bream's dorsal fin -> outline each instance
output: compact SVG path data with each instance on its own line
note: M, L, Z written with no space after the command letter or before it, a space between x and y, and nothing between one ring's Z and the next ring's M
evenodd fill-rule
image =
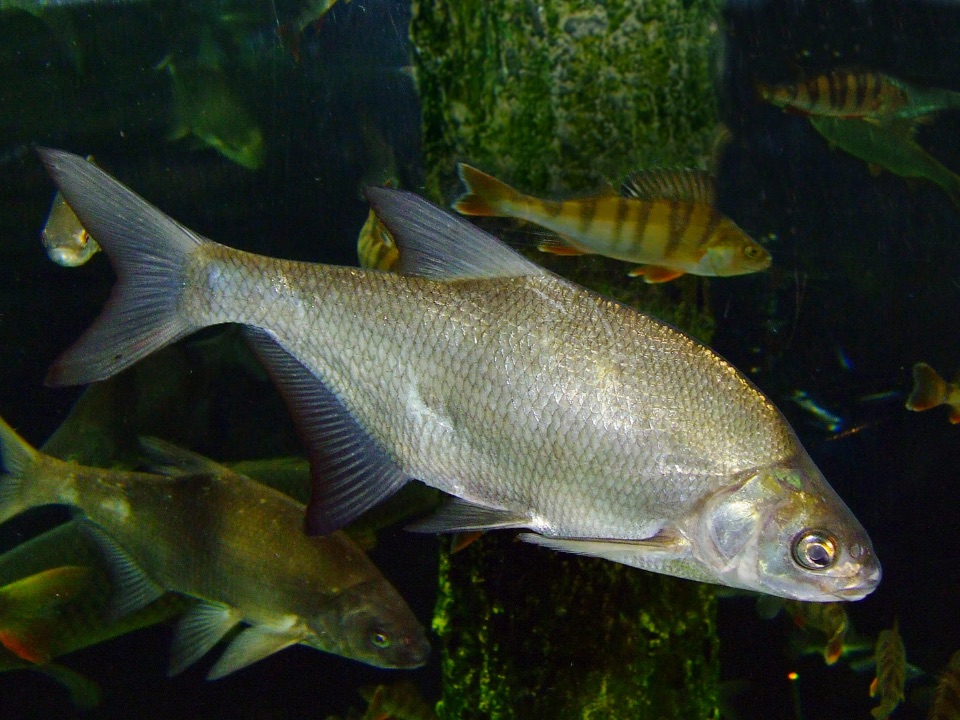
M400 271L405 274L440 280L475 278L515 277L547 274L546 270L527 259L494 237L465 220L454 216L413 193L381 187L367 187L365 193L376 214L394 237L400 252Z

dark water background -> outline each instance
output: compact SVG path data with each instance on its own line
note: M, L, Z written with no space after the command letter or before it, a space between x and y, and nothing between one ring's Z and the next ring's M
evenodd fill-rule
M942 2L735 2L725 9L727 40L720 83L721 115L735 138L722 157L719 180L722 209L756 237L771 235L776 268L763 275L711 282L718 329L714 346L780 404L822 470L869 531L885 570L881 589L849 610L855 629L871 638L898 618L910 662L928 673L908 686L908 701L894 717L923 717L920 701L908 702L960 647L958 518L960 428L950 426L942 409L916 415L902 409L913 363L924 360L949 377L960 365L955 335L960 323L960 213L938 187L885 174L873 177L861 161L830 149L806 121L756 101L753 82L781 82L844 65L876 69L919 84L960 90L960 8ZM38 241L53 189L28 145L37 143L95 155L102 166L187 226L224 243L271 255L354 265L356 234L368 211L357 192L370 171L390 163L406 187L419 185L419 115L405 42L410 9L402 1L360 0L339 4L303 37L299 65L275 48L274 25L257 23L217 39L231 50L230 71L260 121L268 147L266 167L254 174L210 151L199 152L161 140L169 118L169 80L152 67L169 52L192 53L213 13L230 9L196 2L85 6L73 19L84 62L82 81L50 28L26 13L0 13L0 414L37 443L56 429L79 392L42 386L47 366L96 316L112 281L103 257L75 270L49 263ZM170 681L165 676L170 630L162 626L79 652L65 662L103 685L104 703L91 717L312 718L361 706L356 686L416 677L428 694L437 692L437 662L416 673L389 673L303 648L291 648L225 680L206 684L200 667ZM751 598L721 602L722 673L729 688L742 687L730 704L740 718L798 718L786 673L796 671L803 720L868 717L870 673L826 666L818 656L790 657L788 622L759 620ZM194 449L220 458L241 448L246 457L270 456L297 446L277 447L275 429L289 422L267 385L247 393L224 380L223 428ZM373 556L427 625L433 608L436 542L396 531L384 535ZM68 717L81 714L49 679L21 671L0 676L0 713L4 717ZM960 112L943 112L917 135L921 144L946 167L960 171ZM837 440L787 398L803 389L859 431ZM862 398L889 390L902 393L878 402ZM4 529L0 541L10 545L15 531ZM368 142L374 131L385 143Z

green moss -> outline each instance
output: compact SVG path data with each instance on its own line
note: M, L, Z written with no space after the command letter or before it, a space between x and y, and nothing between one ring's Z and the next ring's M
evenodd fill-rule
M413 37L423 108L428 193L437 198L448 197L454 186L453 169L455 160L466 160L528 190L559 193L600 188L607 179L618 179L636 168L655 164L692 165L703 161L717 117L710 65L711 46L717 35L717 1L648 0L556 1L539 5L531 0L414 2Z
M715 715L717 646L714 631L714 599L711 587L634 570L597 559L550 553L540 548L517 544L508 534L491 533L456 555L442 554L441 585L433 628L443 641L443 698L438 706L439 718L550 718L554 720L656 718L703 720Z

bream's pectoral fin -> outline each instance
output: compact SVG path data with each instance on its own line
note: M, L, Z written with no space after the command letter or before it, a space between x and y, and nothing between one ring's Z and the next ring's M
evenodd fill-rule
M662 531L647 539L637 540L618 540L553 538L531 533L522 533L519 537L524 541L559 551L602 558L615 562L630 564L629 559L639 557L649 557L662 561L683 558L689 551L689 543L679 535L666 531Z
M460 498L451 498L432 515L409 525L405 529L416 532L429 533L456 533L497 529L530 527L530 519L516 512L483 506Z

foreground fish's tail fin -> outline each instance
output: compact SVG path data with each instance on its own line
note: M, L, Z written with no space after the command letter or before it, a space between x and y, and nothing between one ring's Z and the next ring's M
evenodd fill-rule
M10 583L0 588L0 644L22 659L32 663L46 663L51 657L50 646L55 634L59 607L77 596L90 579L91 572L89 568L77 566L64 566L46 570Z
M100 316L72 347L62 354L50 369L46 381L50 385L84 384L108 378L153 352L198 329L177 313L187 259L201 246L210 242L177 223L82 157L57 150L41 148L37 151L61 192L84 226L98 241L108 256L118 278L111 295Z
M452 204L452 208L463 215L480 216L501 216L510 215L510 205L522 203L525 197L505 183L464 163L458 163L458 173L467 190Z
M915 411L925 411L940 405L945 401L947 387L943 378L929 365L925 363L916 363L913 368L914 387L906 402L906 408Z
M33 474L33 469L42 454L30 445L4 420L0 417L0 463L4 472L0 477L0 523L15 516L37 504L31 501L30 480Z

